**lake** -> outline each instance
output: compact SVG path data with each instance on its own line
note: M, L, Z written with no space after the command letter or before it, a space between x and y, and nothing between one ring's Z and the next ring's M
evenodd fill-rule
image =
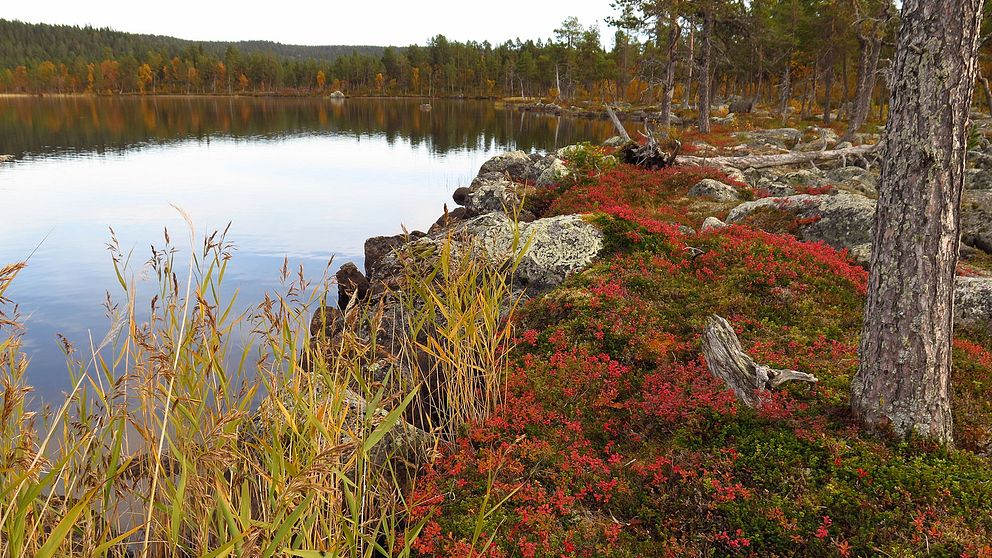
M133 260L143 262L151 256L150 246L163 244L163 229L168 228L176 245L188 235L185 223L173 205L180 207L193 219L199 236L232 225L227 238L237 247L225 284L239 290L239 300L246 308L277 287L284 259L319 276L332 256L336 266L349 260L363 266L363 243L367 237L430 227L455 188L469 183L487 157L509 149L544 152L581 141L599 142L613 134L609 123L503 110L486 101L434 101L432 111L420 111L421 100L355 99L347 100L195 97L105 98L0 97L0 154L14 155L15 162L0 164L0 265L31 259L6 296L18 304L25 323L25 347L31 359L29 381L36 389L36 399L55 400L70 387L58 334L82 348L103 338L110 326L103 304L107 293L120 294L107 245L112 227L124 250L133 250Z

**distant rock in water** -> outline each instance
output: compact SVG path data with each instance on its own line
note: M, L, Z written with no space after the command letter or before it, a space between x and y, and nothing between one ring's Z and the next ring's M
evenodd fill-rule
M329 95L330 98L335 99L341 99L345 98L345 94L339 90L335 91Z

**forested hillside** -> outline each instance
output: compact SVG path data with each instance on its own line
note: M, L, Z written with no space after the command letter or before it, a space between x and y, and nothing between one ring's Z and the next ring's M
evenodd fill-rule
M898 19L896 6L889 0L838 0L810 2L779 0L684 2L661 0L618 0L618 14L605 30L568 18L545 39L507 41L497 46L488 42L454 42L439 34L425 44L405 47L303 47L256 41L235 43L199 42L97 29L0 21L0 92L131 94L136 93L253 93L322 94L339 89L347 94L542 97L559 102L579 99L624 100L645 105L696 104L698 99L740 98L774 105L779 112L800 111L803 116L845 108L844 116L859 123L884 112L886 81ZM708 82L697 79L704 74L712 76Z

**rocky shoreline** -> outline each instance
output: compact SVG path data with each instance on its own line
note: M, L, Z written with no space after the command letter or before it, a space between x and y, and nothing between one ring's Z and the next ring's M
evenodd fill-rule
M403 269L400 260L410 254L438 254L440 250L466 251L495 263L519 257L520 263L513 280L515 291L535 295L554 289L569 276L585 268L603 252L603 233L583 214L540 217L521 207L524 198L569 176L569 156L583 147L571 145L546 156L515 151L498 155L483 164L470 186L456 189L452 196L456 209L445 212L428 231L369 238L364 244L365 259L364 272L349 262L338 271L338 309L330 309L332 316L320 316L330 333L340 332L350 300L379 301L399 285ZM838 250L848 250L852 259L865 267L869 263L878 167L867 161L842 161L821 168L719 169L729 177L726 182L704 179L690 189L689 198L714 212L699 225L700 233L738 223L773 232L791 234L804 241L822 242ZM992 146L986 142L973 157L979 164L970 171L963 205L962 262L979 261L992 254L992 195ZM961 277L957 294L957 320L959 324L989 323L992 316L992 274L983 271L978 277ZM787 128L738 133L741 144L734 150L755 153L802 148L802 132ZM823 145L837 145L837 137L823 134ZM682 226L694 234L693 227Z

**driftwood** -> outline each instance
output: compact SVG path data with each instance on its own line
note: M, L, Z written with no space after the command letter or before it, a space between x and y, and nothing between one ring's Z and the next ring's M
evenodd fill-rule
M670 151L666 151L665 147L658 142L649 122L644 121L644 132L640 134L646 139L645 143L641 144L633 140L620 121L612 107L606 104L606 110L618 133L625 143L618 149L616 156L624 163L631 164L653 170L670 166L674 164L682 145L676 140L670 140Z
M739 169L756 168L764 168L834 160L840 159L863 157L877 150L877 145L866 145L833 150L802 152L795 152L773 155L723 156L713 157L679 156L675 159L675 164L688 165L724 167L734 167Z
M735 332L727 320L714 314L709 318L707 327L703 340L703 349L710 372L716 377L724 381L736 394L740 400L750 407L755 408L762 402L762 392L768 389L776 388L786 382L793 380L815 383L819 380L811 374L785 369L776 369L755 362L752 357L745 353Z

